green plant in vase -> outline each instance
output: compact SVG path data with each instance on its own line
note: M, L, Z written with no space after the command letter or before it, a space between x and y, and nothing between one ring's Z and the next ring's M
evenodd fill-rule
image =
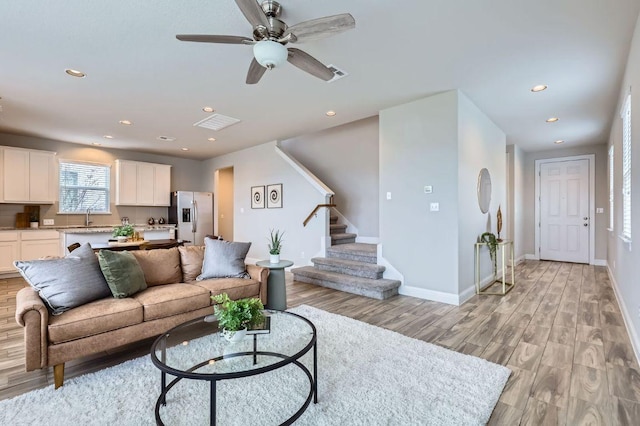
M280 259L279 257L282 248L282 244L284 232L280 232L279 230L273 230L273 228L270 232L270 237L268 247L270 255L270 263L279 263Z
M486 232L481 235L480 240L482 243L486 243L489 251L493 266L493 272L495 276L497 273L497 251L498 241L494 233Z
M231 300L226 293L210 297L216 304L214 307L214 312L219 324L219 328L223 330L223 334L229 341L239 340L245 335L247 327L254 326L262 322L264 318L262 311L264 307L261 301L256 298L250 298L235 300Z
M121 237L128 238L133 236L135 231L134 227L131 225L121 225L123 226L118 226L113 229L112 236L115 238Z

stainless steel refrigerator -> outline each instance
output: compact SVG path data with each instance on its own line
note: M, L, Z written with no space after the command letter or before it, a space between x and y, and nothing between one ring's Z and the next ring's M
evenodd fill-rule
M177 234L176 238L191 241L185 245L203 245L205 236L213 234L213 194L208 192L175 191L171 195L171 204L169 210L169 223L177 223Z

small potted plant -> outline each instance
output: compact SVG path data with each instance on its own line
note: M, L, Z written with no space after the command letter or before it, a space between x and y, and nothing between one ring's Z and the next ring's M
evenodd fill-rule
M39 222L38 215L34 212L33 211L30 215L30 227L33 228L38 228L39 226Z
M118 240L118 242L126 242L128 238L133 236L135 231L132 225L127 224L125 225L115 227L113 231L112 236Z
M498 244L498 240L494 234L490 232L484 232L480 238L480 242L487 244L492 262L494 276L498 275L497 274L497 259L496 257Z
M284 232L280 232L279 230L270 230L270 241L268 245L270 256L270 263L280 263L280 253L282 248L282 244Z
M264 307L261 301L256 298L252 298L240 299L235 301L230 299L226 293L210 297L216 304L214 307L214 312L219 323L219 327L222 331L222 335L229 341L233 342L242 340L246 334L248 327L256 325L265 320L262 311Z

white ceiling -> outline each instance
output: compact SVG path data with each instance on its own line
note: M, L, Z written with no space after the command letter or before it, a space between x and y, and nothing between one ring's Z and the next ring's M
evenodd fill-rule
M379 110L448 90L460 89L507 134L508 141L529 151L554 148L553 140L565 139L564 147L606 142L613 117L632 34L640 8L638 0L473 0L400 0L395 2L371 0L282 0L283 20L290 25L314 18L348 12L354 16L357 28L330 38L296 45L326 64L335 64L351 75L333 83L324 82L289 65L266 73L257 86L243 83L252 55L251 46L179 42L174 34L221 34L251 36L252 29L233 0L63 0L4 0L0 4L0 131L84 144L99 143L109 147L203 159L267 142L306 134L378 114ZM243 120L238 124L216 132L192 126L209 115L201 107L212 106L219 113ZM67 76L64 71L68 67L86 72L84 80ZM549 90L535 94L528 89L537 84L548 84ZM131 127L117 124L122 118L135 122ZM160 135L178 138L173 142L156 140ZM556 124L544 123L551 115L561 118ZM332 119L323 115L330 108L338 112ZM113 141L102 138L106 134L114 135Z

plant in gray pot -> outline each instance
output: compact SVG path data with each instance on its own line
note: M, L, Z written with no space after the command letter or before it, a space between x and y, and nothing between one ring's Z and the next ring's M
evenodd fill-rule
M268 245L270 256L270 263L275 264L280 263L280 253L282 248L282 244L284 232L280 232L279 230L273 230L273 228L270 232L270 241Z
M219 327L222 331L222 335L230 342L240 341L245 337L248 327L256 325L263 321L264 317L262 311L264 307L261 301L256 298L252 298L240 299L235 301L230 299L226 293L210 297L216 304L214 307L214 312L219 323Z

